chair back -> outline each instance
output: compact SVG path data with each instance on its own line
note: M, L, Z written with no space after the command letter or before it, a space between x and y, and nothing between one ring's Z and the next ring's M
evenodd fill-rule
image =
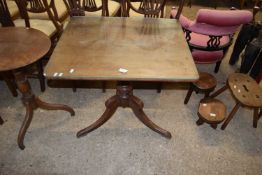
M46 1L48 0L15 0L18 6L21 16L25 21L25 23L26 27L30 27L30 23L29 12L34 13L47 13L49 18L53 23L59 33L62 29L62 25L58 23L58 16L56 8L54 2L54 0ZM48 3L49 2L51 3Z
M108 4L108 0L100 0L102 1L101 5L98 6L96 2L96 0L63 0L65 4L70 15L71 16L85 16L85 11L87 12L91 12L102 11L102 16L109 16Z
M14 26L14 23L13 22L9 11L8 8L6 1L7 0L0 0L0 22L3 27L12 26Z
M123 11L122 12L122 16L127 17L129 17L129 13L130 9L131 9L140 14L143 14L145 18L146 17L156 18L160 17L163 18L164 16L164 9L166 2L166 0L142 0L138 2L140 3L138 8L134 7L133 2L134 1L128 0L123 0L122 3L122 7Z
M216 26L219 27L238 26L242 24L245 24L251 21L249 20L252 19L252 15L249 11L243 10L214 10L204 9L200 9L197 14L196 21L196 23L203 23Z

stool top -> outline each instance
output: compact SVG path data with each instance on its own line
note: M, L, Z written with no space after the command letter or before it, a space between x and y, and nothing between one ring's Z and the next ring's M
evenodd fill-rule
M199 72L199 80L193 83L197 88L205 90L211 89L216 87L217 83L216 78L212 75L208 73L204 72Z
M236 99L238 101L242 104L246 106L253 107L262 107L262 88L258 85L256 81L254 80L249 76L245 74L238 73L234 73L230 75L228 79L228 83L229 87L232 92L233 95Z
M225 118L226 111L226 107L225 107L224 103L219 100L210 98L206 99L202 99L200 102L199 108L198 111L199 117L206 121L208 123L218 123L222 122Z
M30 28L14 27L2 27L0 30L0 71L4 71L11 70L23 67L35 62L44 56L48 52L51 45L51 42L48 36L47 36L42 32L38 30Z

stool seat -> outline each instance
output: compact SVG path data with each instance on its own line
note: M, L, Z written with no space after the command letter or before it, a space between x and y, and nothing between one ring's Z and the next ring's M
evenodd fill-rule
M199 89L203 90L212 89L216 87L217 83L216 78L212 75L208 73L204 72L199 72L199 80L193 83L193 85L197 87Z
M184 104L187 104L191 96L193 91L197 92L196 93L200 92L205 94L205 97L208 97L210 93L214 90L217 84L216 78L212 75L208 73L204 72L199 72L199 80L195 82L191 83L187 94L184 101Z
M243 105L250 107L262 107L262 88L258 85L256 81L249 76L245 74L237 73L233 73L235 74L231 74L228 79L228 83L229 87L232 92L233 95L236 99L238 101Z
M218 124L222 122L225 118L226 112L226 108L224 104L224 103L219 100L215 99L207 98L206 99L202 99L200 102L198 112L199 119L197 122L198 125L200 125L204 123L205 122L209 124L215 129L216 129L217 125Z

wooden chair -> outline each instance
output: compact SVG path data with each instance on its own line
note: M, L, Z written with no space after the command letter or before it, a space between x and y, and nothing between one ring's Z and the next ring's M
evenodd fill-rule
M219 69L221 63L228 49L231 45L233 40L233 35L238 29L238 27L251 21L253 16L250 11L242 10L218 10L200 9L197 14L196 20L192 21L182 15L178 16L178 11L175 9L171 9L171 17L175 18L179 20L183 29L185 33L185 37L187 41L193 56L195 62L199 64L216 64L214 72L217 73Z
M236 104L226 119L221 128L223 130L224 130L235 114L239 108L241 106L248 107L254 110L253 119L253 127L255 128L257 127L257 123L262 114L262 91L261 87L257 84L255 80L248 76L249 75L238 73L233 73L228 77L227 84L223 87L215 92L211 95L210 94L210 98L213 98L217 96L223 92L228 89L230 89L231 93L236 101Z
M122 3L122 16L126 17L133 16L141 16L148 17L159 18L157 17L163 18L165 14L165 10L166 0L141 0L136 2L129 0L123 0Z
M205 72L199 72L199 80L195 82L191 83L190 82L190 86L188 92L184 101L184 104L187 104L191 96L193 91L203 93L205 94L205 98L207 98L209 95L215 88L217 84L216 78L210 74Z
M34 28L39 30L46 34L48 36L49 36L52 41L53 45L57 40L60 36L63 30L63 25L56 20L57 18L58 20L57 12L54 4L54 0L50 0L50 3L46 0L16 0L16 2L19 8L21 16L24 19L18 19L14 21L15 25L16 26L21 27L21 26L25 27ZM49 18L47 19L42 19L30 18L32 13L39 14L43 13L47 13Z
M110 0L63 0L65 4L70 15L71 16L115 16L117 15L119 10L120 10L120 4L117 2Z

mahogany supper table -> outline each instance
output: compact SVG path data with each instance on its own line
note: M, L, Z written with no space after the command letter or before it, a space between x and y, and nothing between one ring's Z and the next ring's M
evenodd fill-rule
M173 19L137 18L100 17L72 17L46 67L45 71L47 78L52 79L77 80L101 80L108 81L112 80L120 82L116 90L116 94L106 101L106 109L102 116L95 122L86 128L78 132L76 136L81 137L103 125L114 114L118 107L128 107L132 109L136 117L145 125L156 132L170 139L172 134L158 126L149 119L143 110L143 102L137 97L133 95L133 87L127 82L134 81L181 82L190 82L198 80L199 76L179 23Z

